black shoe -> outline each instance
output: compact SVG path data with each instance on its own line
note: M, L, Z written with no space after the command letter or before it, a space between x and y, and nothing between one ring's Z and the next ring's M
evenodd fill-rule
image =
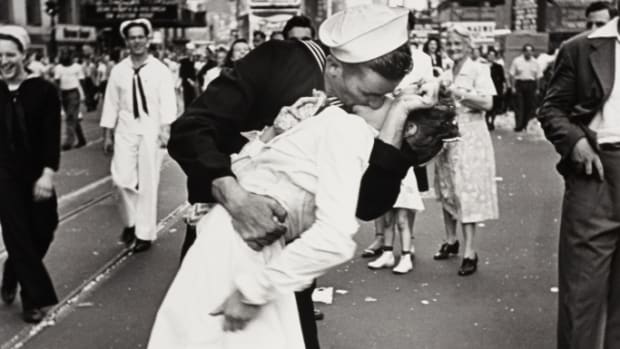
M120 240L128 246L132 244L136 238L135 233L135 227L127 227L123 229Z
M2 285L1 292L0 292L2 300L6 305L11 305L15 301L17 290L17 286L13 287L5 287L5 285Z
M324 319L324 313L322 312L318 309L314 309L314 317L315 321L320 321Z
M84 142L78 142L75 146L74 148L76 149L81 148L85 146L86 146L87 142L83 141Z
M23 311L22 316L23 320L28 323L32 323L35 324L39 323L45 318L46 314L45 310L38 308L34 308L36 309L25 310Z
M152 245L152 242L147 240L143 240L138 238L136 238L136 240L133 250L134 253L138 253L146 251L150 249Z
M462 262L461 266L458 271L458 275L461 276L467 276L472 274L476 272L477 270L478 257L476 253L474 259L468 258L464 258Z
M382 240L384 239L376 239L365 249L364 249L361 255L362 258L371 258L380 256L382 254L384 241Z
M63 151L67 151L72 149L74 147L70 144L65 144L61 146L61 150Z
M0 297L6 305L10 305L14 302L16 297L18 284L14 277L9 277L8 275L13 273L7 273L6 269L7 265L4 265L5 270L3 271L2 284L0 291Z
M444 260L449 258L458 254L459 250L459 242L458 240L451 244L447 243L447 242L442 244L439 250L433 257L436 260Z

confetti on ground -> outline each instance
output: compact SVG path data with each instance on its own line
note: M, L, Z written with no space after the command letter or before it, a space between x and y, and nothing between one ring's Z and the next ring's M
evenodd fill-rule
M97 251L93 251L92 254L96 256L100 255L99 254L99 252Z
M495 177L494 180L498 182L502 182L503 181L503 177Z
M371 297L367 297L363 300L366 302L375 302L378 300L375 298Z
M421 304L427 305L431 303L427 300L423 300L422 299Z
M554 286L555 287L551 287L550 290L550 292L554 293L558 293L559 292L559 288Z
M333 287L319 287L314 290L312 294L312 298L313 302L318 302L326 304L332 304L333 302Z
M92 302L82 302L84 303L80 303L76 306L79 308L84 308L93 307L94 305L94 303Z
M346 295L348 292L349 291L345 290L337 289L339 290L334 291L338 294L342 295Z
M170 228L170 233L174 233L178 231L177 230L176 228L172 228L171 230Z
M484 227L487 225L484 223L478 223L477 226L480 227Z

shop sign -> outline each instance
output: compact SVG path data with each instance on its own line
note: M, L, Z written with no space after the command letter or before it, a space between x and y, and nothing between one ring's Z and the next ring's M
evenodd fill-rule
M55 31L55 38L57 42L69 42L79 43L92 42L96 41L96 37L97 35L95 27L83 26L77 25L73 25L57 24Z

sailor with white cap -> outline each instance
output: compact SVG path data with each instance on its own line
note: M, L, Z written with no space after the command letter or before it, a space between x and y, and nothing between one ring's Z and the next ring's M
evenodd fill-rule
M378 5L367 5L348 9L327 19L319 31L319 37L329 48L312 41L287 40L283 41L268 41L237 62L232 70L224 70L194 102L172 126L169 152L180 164L188 176L189 202L194 203L221 203L231 215L235 228L251 248L259 250L281 236L285 229L274 217L284 220L287 211L271 198L251 193L243 189L236 180L231 169L230 154L239 151L246 141L241 135L242 131L259 129L271 124L281 108L292 104L301 97L312 95L313 89L324 90L332 102L349 107L357 104L375 109L381 107L386 94L392 92L399 82L411 68L411 57L407 42L409 11L403 8L394 8ZM390 209L397 197L402 179L411 165L404 151L399 150L403 132L385 128L381 133L381 138L375 140L368 168L362 181L357 210L357 217L367 220L373 219ZM319 348L310 289L296 293L305 346L309 349ZM184 251L194 242L196 232L189 226Z
M169 136L169 125L176 119L177 113L174 86L170 72L164 64L149 54L148 49L152 26L147 19L136 19L123 22L120 27L121 34L126 41L131 54L112 69L107 85L100 124L105 129L104 151L109 153L113 150L111 169L112 178L119 191L121 217L125 226L121 238L129 246L135 239L134 251L139 252L148 249L156 238L157 193L161 161Z

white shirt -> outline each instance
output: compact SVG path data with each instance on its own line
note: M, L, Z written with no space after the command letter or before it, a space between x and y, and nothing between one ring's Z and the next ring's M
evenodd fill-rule
M537 80L541 77L542 73L538 63L534 57L532 57L527 61L524 56L520 54L520 56L515 57L509 69L510 76L517 80L532 81Z
M99 62L97 66L97 80L100 82L107 81L109 77L109 71L108 66L107 64L103 62Z
M44 76L47 69L47 67L42 63L38 61L34 60L28 65L28 69L31 71L31 75L34 76L39 77Z
M133 109L133 98L132 89L134 78L133 64L129 56L112 68L107 85L100 124L101 127L113 129L117 132L136 134L158 134L161 125L170 125L177 117L176 97L170 71L162 62L153 57L149 56L139 74L143 85L149 114L142 108L142 101L138 88L136 88L138 106L140 117L135 119Z
M412 84L417 84L426 82L430 81L434 79L433 73L433 69L432 60L430 56L422 51L417 49L412 49L411 51L413 63L413 67L411 72L406 75L398 86L400 88Z
M605 25L592 32L587 39L596 38L617 38L615 42L615 68L614 83L610 95L603 105L602 109L594 117L589 126L593 130L597 132L597 141L599 144L620 142L620 50L620 36L617 29L618 21L618 16Z
M54 80L60 80L59 87L62 90L70 90L80 88L80 80L84 80L84 73L81 65L77 63L73 63L73 64L69 66L65 66L61 64L57 65L54 70Z
M328 107L317 116L307 119L265 144L256 139L247 145L238 156L233 158L233 170L242 186L247 190L269 195L282 202L290 216L296 216L300 210L311 214L314 218L296 240L286 246L281 253L274 257L258 272L237 275L234 282L246 299L253 304L264 304L279 294L301 290L311 283L314 278L324 274L327 270L352 258L356 246L353 237L360 226L355 215L362 175L366 169L377 132L360 117L349 114L337 107ZM314 194L314 201L309 207L287 207L287 202L295 202L304 191ZM295 190L289 182L302 189Z

